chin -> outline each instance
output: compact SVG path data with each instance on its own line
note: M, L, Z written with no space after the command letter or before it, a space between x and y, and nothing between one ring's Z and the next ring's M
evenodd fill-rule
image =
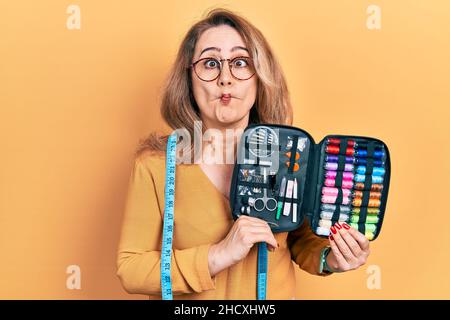
M217 121L222 124L234 124L242 121L246 118L247 114L237 114L237 112L234 113L230 112L224 112L221 114L222 115L217 117Z
M213 118L214 120L220 123L231 123L235 121L239 118L236 113L232 110L217 110L213 116Z
M239 119L235 118L223 118L221 119L217 119L218 122L222 124L231 124L235 123L239 121Z

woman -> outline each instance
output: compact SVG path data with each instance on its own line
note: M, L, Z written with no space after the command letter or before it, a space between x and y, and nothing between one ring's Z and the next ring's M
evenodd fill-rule
M355 269L364 264L369 254L369 242L362 234L346 225L337 224L332 228L333 234L328 240L316 237L305 223L296 231L273 234L265 221L244 215L233 222L228 199L233 164L210 163L209 150L226 144L217 139L203 142L202 161L195 160L198 164L177 164L176 180L174 236L171 274L174 299L256 299L257 242L267 242L269 250L268 265L267 299L295 299L295 272L292 260L308 273L323 276ZM242 130L251 123L265 123L292 124L292 112L285 80L280 67L263 35L245 19L227 10L216 9L190 29L182 43L164 91L161 114L172 129L185 128L193 137L195 121L201 121L203 131L214 128L225 134L227 129ZM117 274L126 292L149 295L151 299L161 299L160 267L161 239L164 208L165 146L167 135L163 140L152 134L142 145L137 155L131 178L117 261ZM233 141L232 148L236 147L237 141Z

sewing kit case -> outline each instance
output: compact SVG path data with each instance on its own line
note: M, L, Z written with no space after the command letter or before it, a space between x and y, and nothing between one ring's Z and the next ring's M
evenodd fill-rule
M370 240L376 239L380 233L386 207L390 177L390 160L389 151L385 143L378 139L369 137L340 135L328 135L317 144L309 133L296 127L270 124L249 125L244 131L239 143L236 161L233 172L230 194L230 202L233 218L237 219L241 214L264 219L270 226L273 232L285 232L297 229L307 218L311 228L316 235L323 237L329 236L331 226L338 222L345 222L361 232Z

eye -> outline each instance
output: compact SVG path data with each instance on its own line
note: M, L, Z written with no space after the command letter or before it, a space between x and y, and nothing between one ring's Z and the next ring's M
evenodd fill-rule
M248 63L247 59L243 58L239 58L233 61L233 66L238 67L236 68L240 68L247 67L249 63Z
M218 67L219 65L218 61L214 59L208 59L204 61L204 66L207 68L211 68L213 69Z

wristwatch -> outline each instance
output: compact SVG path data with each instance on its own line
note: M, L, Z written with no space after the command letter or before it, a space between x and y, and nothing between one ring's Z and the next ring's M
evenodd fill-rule
M326 258L332 247L328 246L321 251L321 260L319 273L325 274L329 274L334 272L329 266L327 263Z

